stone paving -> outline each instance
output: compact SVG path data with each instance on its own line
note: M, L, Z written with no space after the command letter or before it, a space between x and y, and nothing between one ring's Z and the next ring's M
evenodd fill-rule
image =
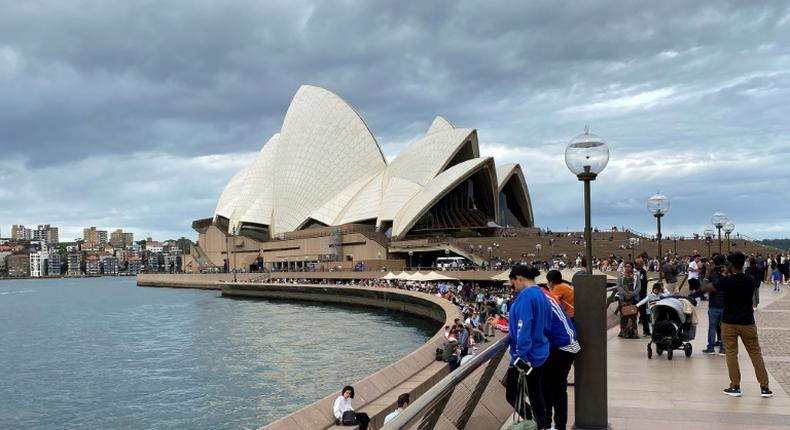
M790 429L790 304L790 287L784 287L781 293L773 293L770 286L761 288L761 305L756 315L761 345L768 370L774 398L762 399L753 368L742 344L739 349L739 359L742 376L743 397L735 398L724 395L720 391L729 383L724 356L704 355L700 352L705 348L707 328L707 302L701 302L697 308L699 319L696 339L692 341L694 352L690 358L686 358L681 351L676 351L672 360L654 354L649 360L646 353L647 338L635 340L617 338L618 327L608 331L608 390L610 423L613 429L658 429L667 427L722 430L751 429L771 430ZM570 402L569 411L573 416L573 387L569 391Z
M759 306L756 315L759 336L766 366L770 373L774 376L785 392L790 392L790 292L790 286L782 286L782 292L772 292L772 285L764 285L760 288L761 300L772 298L772 303ZM790 428L790 421L787 426Z

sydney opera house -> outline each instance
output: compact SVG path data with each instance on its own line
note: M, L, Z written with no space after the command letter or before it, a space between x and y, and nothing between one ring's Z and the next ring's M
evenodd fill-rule
M317 270L340 267L349 268L364 266L369 269L402 267L416 252L423 260L438 255L465 255L468 251L451 246L444 238L494 236L504 227L532 227L534 222L528 188L519 164L495 164L493 158L480 156L476 129L455 127L442 117L436 117L424 135L412 143L388 163L371 131L355 109L333 92L314 86L302 86L295 95L285 115L280 131L271 137L252 162L233 176L220 196L212 217L194 221L193 228L199 232L199 242L193 254L201 267L230 264L240 269L261 267L278 270Z

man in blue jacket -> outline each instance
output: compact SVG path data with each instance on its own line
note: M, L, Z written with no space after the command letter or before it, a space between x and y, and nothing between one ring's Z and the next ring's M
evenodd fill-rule
M510 325L509 336L511 360L507 375L506 397L509 403L515 406L518 394L518 381L520 374L526 373L531 411L520 404L516 409L522 417L534 419L539 429L546 428L545 408L541 386L543 367L549 355L549 343L548 339L551 327L551 307L540 287L536 285L535 279L540 273L535 267L518 265L511 269L509 278L516 291L517 296L510 310Z

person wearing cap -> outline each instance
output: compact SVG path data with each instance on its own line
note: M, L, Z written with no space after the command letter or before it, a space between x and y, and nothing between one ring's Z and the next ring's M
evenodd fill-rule
M541 391L543 367L549 355L549 337L551 326L551 307L540 287L536 284L535 279L541 272L532 266L518 265L512 268L509 277L517 295L510 309L510 327L509 334L511 359L507 374L506 398L511 405L516 405L518 394L518 381L520 373L527 373L528 394L531 410L521 407L515 407L521 416L534 419L539 429L546 428L545 407Z

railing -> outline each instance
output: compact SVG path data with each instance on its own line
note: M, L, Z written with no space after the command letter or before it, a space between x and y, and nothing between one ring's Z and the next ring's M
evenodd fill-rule
M486 389L491 381L498 366L508 347L508 337L505 336L458 368L445 377L401 412L395 419L383 427L382 430L403 430L410 429L417 425L417 429L431 429L435 428L457 386L467 379L477 370L485 365L482 375L474 380L475 384L471 393L463 393L463 399L454 398L453 407L457 411L457 405L464 404L463 408L457 416L449 417L445 414L445 419L451 419L458 430L464 430Z

